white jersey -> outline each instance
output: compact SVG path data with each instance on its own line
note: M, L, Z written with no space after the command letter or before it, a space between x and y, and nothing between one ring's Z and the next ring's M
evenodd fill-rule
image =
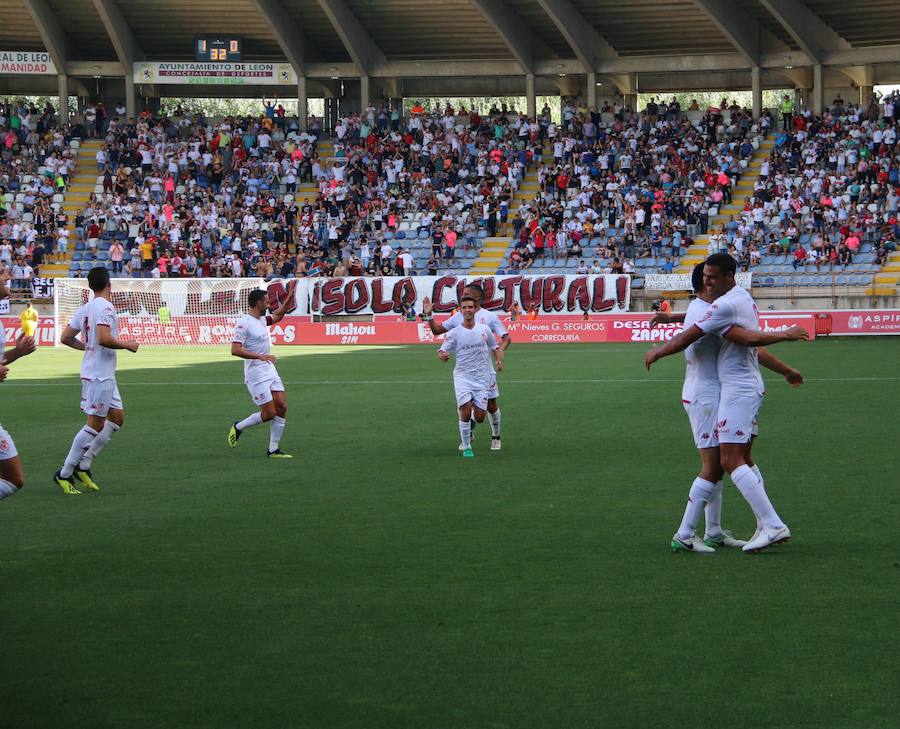
M691 344L685 351L686 367L685 378L682 394L682 401L686 403L700 402L707 403L718 403L720 387L717 369L721 341L716 335L708 334ZM684 321L684 330L688 329L702 319L711 305L697 297L689 304Z
M723 338L720 348L717 367L722 397L727 393L747 393L754 392L760 395L764 394L764 384L760 373L756 348L743 346ZM706 313L696 324L704 333L722 336L735 325L751 331L759 331L758 309L750 294L740 286L735 285L732 289L717 299L711 304Z
M82 381L101 381L115 379L117 356L116 350L99 345L97 326L102 325L109 326L111 337L118 338L119 333L118 318L113 305L107 298L95 297L75 312L68 326L81 333L85 347L80 372Z
M268 317L255 317L245 314L238 320L232 341L239 344L249 352L260 355L269 354L271 342L268 326L269 322ZM244 359L244 378L246 384L256 384L279 378L274 363L253 359Z
M488 389L493 381L494 374L491 362L491 352L498 347L497 341L488 326L476 322L471 330L463 326L456 327L448 333L439 350L455 354L454 380L462 381Z
M487 326L493 334L500 338L507 335L507 331L497 315L491 311L481 308L474 315L475 323ZM449 318L443 323L444 328L449 332L463 323L463 315L458 312ZM494 372L493 367L493 363L489 362L492 374Z

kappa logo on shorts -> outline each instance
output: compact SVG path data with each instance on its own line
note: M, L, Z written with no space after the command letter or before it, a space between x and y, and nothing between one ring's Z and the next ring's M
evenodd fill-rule
M704 433L701 435L701 439L706 440L710 438L710 434L708 433Z
M735 433L736 436L740 437L744 436L744 435L743 431L739 430L738 429Z

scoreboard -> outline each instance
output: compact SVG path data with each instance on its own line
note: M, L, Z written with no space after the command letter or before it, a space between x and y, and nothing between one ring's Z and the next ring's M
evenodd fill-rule
M195 41L195 61L200 62L209 62L236 63L241 61L241 39L237 37L213 37L197 37Z

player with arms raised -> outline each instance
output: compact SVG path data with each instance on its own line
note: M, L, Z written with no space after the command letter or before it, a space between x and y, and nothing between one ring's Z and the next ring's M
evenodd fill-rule
M81 368L82 390L81 407L87 418L86 425L76 434L64 463L53 479L65 494L79 494L74 479L90 491L99 491L90 470L93 460L124 422L124 408L116 381L116 350L125 349L135 353L140 345L135 341L118 340L119 329L116 311L110 300L111 284L108 270L104 267L95 267L88 273L88 284L94 295L93 299L78 309L62 335L61 341L72 348L84 351ZM83 332L83 340L76 339L78 332Z
M685 348L686 369L682 400L701 459L701 471L692 484L682 522L671 543L672 550L677 552L710 553L717 547L743 547L747 542L734 538L731 532L722 529L721 522L724 472L720 464L719 445L716 427L720 394L720 386L717 369L721 339L709 333ZM696 296L683 314L657 313L651 321L651 327L661 323L681 322L687 330L704 317L714 300L704 287L703 276L704 264L700 263L693 269L692 284ZM763 348L758 348L760 364L784 376L792 386L802 385L802 375ZM701 543L695 532L701 509L705 509L706 533ZM741 332L743 336L753 338L753 333ZM751 464L753 471L759 474L758 466Z
M462 315L462 324L449 332L438 351L438 357L443 361L449 360L450 354L455 354L456 360L453 374L455 392L459 415L459 430L463 447L463 456L469 458L474 456L471 444L471 421L483 422L486 412L489 394L494 377L494 370L491 365L491 354L495 361L497 370L502 370L503 364L500 348L492 331L487 325L475 321L476 301L472 296L464 295L460 303L460 311Z
M24 475L21 463L14 441L8 432L0 424L0 500L13 495L24 486ZM32 353L35 349L35 344L33 338L24 332L16 341L16 345L12 350L4 351L5 343L5 329L0 325L0 334L3 338L0 342L0 353L2 357L0 364L0 381L5 380L8 372L8 365L21 357ZM0 299L6 299L9 295L6 285L10 277L8 271L4 271L0 276Z
M258 406L259 411L232 425L227 438L229 447L234 448L244 430L264 422L270 422L270 437L267 453L268 458L292 458L292 456L281 451L279 445L285 428L287 407L284 385L275 367L276 357L270 353L271 342L268 327L278 323L293 306L296 284L294 279L288 287L283 303L273 312L267 316L268 298L266 291L260 290L251 291L248 298L248 312L237 321L231 349L231 355L244 359L244 380L252 400Z
M682 351L706 334L717 334L722 340L717 360L717 374L720 386L716 431L719 441L720 462L750 506L762 529L742 548L747 552L754 552L790 539L791 533L772 506L758 471L753 470L750 452L758 414L765 393L756 348L786 341L808 339L808 333L800 327L792 327L782 332L764 333L759 331L758 310L750 294L735 283L736 261L727 254L714 254L708 258L704 266L704 286L714 300L704 315L695 323L661 347L648 352L644 359L648 369L660 358ZM703 499L698 497L697 515L690 520L696 525Z
M475 321L488 327L500 340L498 356L502 359L503 355L511 342L509 334L496 314L480 307L483 299L483 290L478 284L469 284L464 288L463 295L473 298L475 302ZM502 446L500 429L501 421L501 415L498 404L499 392L497 384L496 374L492 371L490 388L488 396L487 411L492 433L491 450L500 450ZM423 319L427 321L434 336L444 334L461 325L464 320L461 311L454 314L441 324L437 324L433 319L433 306L429 297L423 299ZM464 444L460 443L459 449L464 450ZM474 431L474 420L471 427Z

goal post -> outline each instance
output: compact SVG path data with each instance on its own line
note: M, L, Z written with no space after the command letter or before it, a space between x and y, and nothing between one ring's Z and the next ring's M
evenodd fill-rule
M111 280L111 300L118 312L120 337L137 341L143 345L168 345L197 346L220 345L230 343L237 317L246 312L248 293L255 289L267 289L267 283L261 278L214 279L115 279ZM55 343L59 346L61 336L77 309L92 298L86 279L60 278L54 284Z

